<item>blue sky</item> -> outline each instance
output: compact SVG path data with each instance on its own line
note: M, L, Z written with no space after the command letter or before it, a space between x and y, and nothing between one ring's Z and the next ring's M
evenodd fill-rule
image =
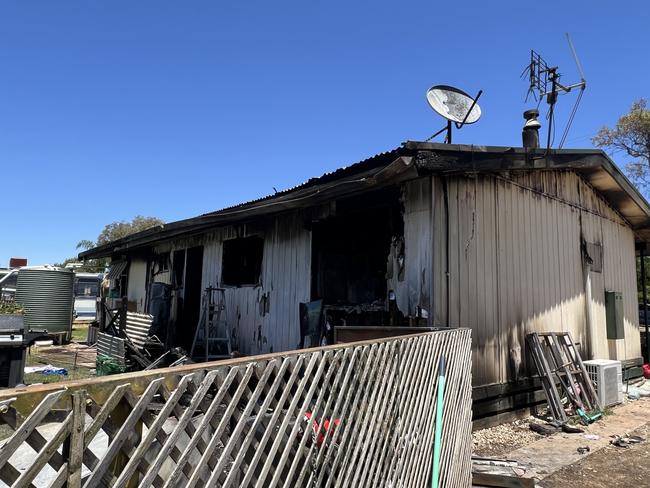
M563 33L570 31L589 83L566 147L591 147L590 138L602 124L612 124L638 97L649 97L650 7L646 1L620 2L343 2L95 1L50 1L0 2L0 161L4 217L0 232L0 265L6 265L10 256L27 256L32 265L58 261L75 254L76 241L95 238L107 222L130 219L137 214L177 220L267 194L399 145L403 140L424 140L443 125L427 105L424 94L432 84L453 84L473 93L482 88L482 121L455 134L454 142L496 145L520 145L527 86L520 76L533 47L564 73L564 82L579 79ZM574 94L559 100L558 132L574 102Z

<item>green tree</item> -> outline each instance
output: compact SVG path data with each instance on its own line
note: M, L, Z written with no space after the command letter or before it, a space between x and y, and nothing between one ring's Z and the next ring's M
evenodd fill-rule
M82 240L78 242L76 248L79 250L88 250L111 242L141 231L164 224L162 220L155 217L145 217L138 215L133 218L130 222L122 221L114 222L106 225L95 241L87 240ZM104 258L98 259L90 259L83 262L81 266L76 266L77 271L86 272L102 272L108 264L108 259ZM64 267L72 263L77 263L79 259L73 258L69 258L56 266Z
M95 242L83 240L78 243L77 248L82 248L87 249L109 243L113 241L150 228L165 224L162 220L155 217L145 217L138 215L133 218L131 222L121 221L111 223L106 225ZM93 245L88 247L91 243Z
M634 102L629 112L621 116L614 128L605 127L601 128L592 141L595 146L606 149L612 152L623 152L632 159L626 163L625 170L632 181L648 195L650 191L650 111L647 107L646 99L640 99Z

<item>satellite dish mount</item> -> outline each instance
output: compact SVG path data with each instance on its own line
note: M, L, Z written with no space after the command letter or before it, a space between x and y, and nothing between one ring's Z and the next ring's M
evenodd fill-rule
M426 140L428 142L445 132L445 143L452 144L452 128L460 129L467 124L472 124L478 121L481 116L481 109L477 102L482 94L481 89L474 98L459 89L451 86L443 85L437 85L430 88L427 92L426 96L429 104L433 110L447 120L446 126L441 129Z

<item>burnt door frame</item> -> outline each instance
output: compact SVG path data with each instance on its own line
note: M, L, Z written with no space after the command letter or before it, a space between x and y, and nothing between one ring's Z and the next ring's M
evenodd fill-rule
M202 286L203 264L204 246L194 246L186 249L185 268L183 288L183 303L182 320L178 321L183 331L177 331L177 344L189 351L191 346L201 313L201 306L203 291Z

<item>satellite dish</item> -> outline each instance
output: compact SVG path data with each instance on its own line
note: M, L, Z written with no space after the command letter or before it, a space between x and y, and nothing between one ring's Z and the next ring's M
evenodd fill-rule
M427 100L432 109L447 120L460 124L471 124L477 122L481 116L481 110L475 99L466 93L459 89L451 86L443 85L437 85L430 88L427 92Z
M477 122L481 116L481 109L477 102L483 92L480 89L477 96L473 98L466 93L459 89L451 86L443 85L435 85L428 90L426 96L429 104L433 110L447 120L446 126L434 134L426 140L428 142L440 134L446 132L445 142L450 144L452 141L452 122L458 130L466 124L471 124Z

